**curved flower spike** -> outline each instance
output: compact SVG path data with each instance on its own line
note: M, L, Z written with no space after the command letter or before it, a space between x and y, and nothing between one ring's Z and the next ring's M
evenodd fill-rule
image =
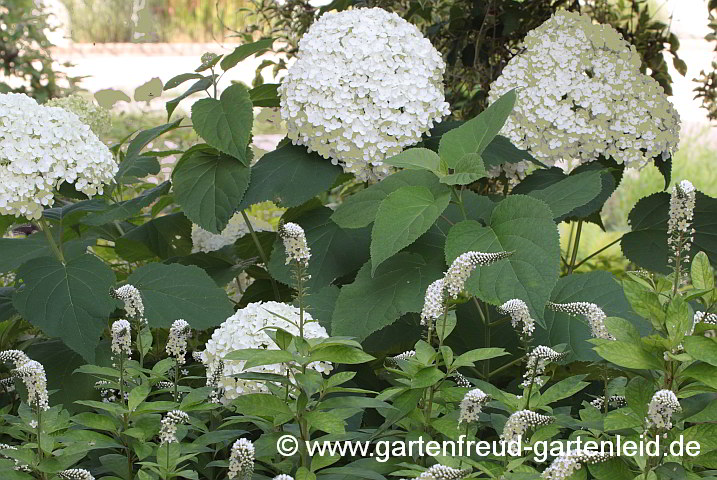
M445 296L444 279L439 279L430 284L426 290L423 308L421 314L421 325L426 326L433 323L445 313Z
M648 411L646 419L646 431L652 428L659 430L669 430L672 426L671 418L673 413L682 411L681 406L675 394L670 390L664 389L655 393L648 406Z
M458 469L438 464L437 464L432 466L421 474L417 479L424 480L460 480L471 473L471 469Z
M62 471L57 473L58 477L64 480L95 480L95 478L88 470L76 468Z
M464 289L465 283L475 269L479 266L487 266L512 255L512 252L506 252L486 253L473 251L469 251L460 255L453 261L446 274L444 280L444 286L448 294L452 298L457 298Z
M460 413L458 422L459 424L466 423L477 422L481 411L484 404L490 401L491 397L478 388L477 388L467 392L460 404Z
M526 389L530 384L530 382L534 382L537 386L542 386L543 382L541 378L545 370L545 368L549 363L559 361L567 356L569 352L558 352L546 346L541 345L534 348L528 355L526 370L523 383L520 385Z
M556 458L548 468L542 473L541 478L548 480L563 480L568 478L575 472L581 468L583 464L593 464L605 461L612 457L604 452L580 450L573 450Z
M295 223L289 222L280 226L279 233L283 241L287 257L286 264L288 264L293 260L307 267L311 254L307 242L303 228Z
M584 302L575 302L560 304L548 302L547 307L557 312L563 312L574 316L581 315L585 317L591 329L593 337L602 339L615 340L615 337L609 333L605 325L604 321L607 316L601 308L594 303Z
M511 316L511 325L517 329L522 323L522 328L521 337L531 337L535 329L535 321L532 317L529 309L527 305L523 300L517 299L510 299L499 307L498 306L498 311L503 314Z
M555 418L537 413L529 410L520 410L510 415L499 438L506 442L517 442L529 429L538 426L547 425L554 422Z

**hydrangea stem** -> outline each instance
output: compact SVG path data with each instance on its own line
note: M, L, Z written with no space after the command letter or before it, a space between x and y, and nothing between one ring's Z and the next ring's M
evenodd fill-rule
M579 219L577 226L574 244L573 243L571 258L568 267L568 274L571 274L576 267L576 263L579 247L582 229L583 221Z
M260 257L262 261L265 265L268 265L268 259L259 240L257 235L245 210L240 210L245 223L254 242ZM274 293L276 301L279 302L281 301L279 292L278 287L274 278L270 275L270 280Z
M58 259L61 263L65 264L65 259L62 251L53 237L48 223L44 218L40 218L38 221L40 228L44 233L53 252Z

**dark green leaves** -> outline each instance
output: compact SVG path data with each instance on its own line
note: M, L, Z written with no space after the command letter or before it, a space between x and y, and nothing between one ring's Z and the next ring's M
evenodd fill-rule
M97 226L116 221L125 220L139 214L142 209L150 205L159 197L168 193L171 184L167 181L153 188L146 190L136 197L126 201L114 203L105 210L97 213L91 213L81 220L82 224Z
M250 169L232 157L212 149L195 149L187 152L176 165L172 175L175 198L188 218L206 230L218 234L224 229L235 212L249 184Z
M670 194L662 192L644 198L639 201L630 213L628 218L633 231L624 236L621 243L623 252L627 258L641 267L651 271L666 273L670 271L667 261L670 254L667 244L667 223L669 215L669 206ZM717 215L717 200L697 191L696 202L692 226L696 231L692 248L689 254L692 258L698 251L704 251L712 264L717 263L717 224L714 220Z
M182 120L181 118L172 122L139 132L129 144L123 160L120 164L116 178L123 183L130 183L137 178L142 178L148 175L158 173L160 169L159 164L155 157L141 155L141 151L151 142L160 136L167 132L178 128Z
M423 186L405 186L393 192L379 205L372 233L371 251L372 267L372 274L381 263L412 243L429 229L448 205L450 198L450 189L446 188L438 191L436 195L430 190Z
M466 290L487 302L497 304L516 298L524 300L538 320L542 324L543 310L558 277L560 256L558 232L550 210L542 201L522 195L514 195L499 202L492 211L490 221L486 227L473 220L457 223L450 229L446 242L446 260L449 264L459 255L467 251L494 252L504 251L513 252L512 256L493 265L477 269L466 284Z
M235 66L243 60L254 54L267 50L271 48L274 40L270 38L266 39L262 39L255 42L238 46L234 51L223 58L220 63L221 68L226 71Z
M370 233L368 229L353 230L349 231L344 230L331 220L332 210L322 207L311 211L295 221L299 223L305 231L307 242L311 250L312 255L307 272L310 276L307 285L313 292L317 292L319 288L328 285L337 278L360 268L369 256ZM294 285L292 267L286 264L286 255L282 240L277 237L268 266L269 272L278 280L288 285Z
M419 312L422 307L425 290L433 281L442 276L442 268L434 264L429 264L419 255L404 252L394 256L379 266L372 278L370 261L362 267L353 283L342 288L337 301L332 320L332 335L343 335L356 337L360 340L367 338L370 334L391 324L406 312Z
M406 150L399 154L384 161L386 164L395 166L401 168L419 170L426 170L434 172L438 171L440 167L440 159L438 155L431 150L424 148L412 148Z
M584 302L596 303L609 317L619 317L632 323L645 333L647 326L633 311L623 293L622 288L610 272L597 271L581 274L573 274L559 279L550 297L550 301L557 303ZM599 358L593 350L591 344L586 341L592 337L590 328L584 318L555 312L547 308L544 315L546 329L536 330L536 341L542 344L556 345L564 343L569 345L572 357L582 361L594 361Z
M175 256L189 255L191 248L191 224L182 213L176 213L155 218L129 231L116 240L116 253L128 261L136 261L150 259L154 257L165 259Z
M41 256L52 255L50 247L45 236L41 232L38 232L26 238L0 238L0 272L6 272L16 269L24 262Z
M448 167L455 168L458 163L466 154L473 153L481 154L496 136L511 113L516 100L515 90L511 90L493 103L480 114L474 118L466 122L459 127L449 131L442 136L439 147L439 153L441 160L445 162Z
M191 117L195 131L210 145L221 151L238 159L248 167L249 161L247 150L251 135L253 119L252 105L247 88L240 84L234 84L223 91L219 100L208 98L197 101L192 107Z
M434 190L434 195L442 189L436 176L431 172L424 170L405 170L393 174L378 183L348 197L336 210L331 219L344 228L359 228L367 226L374 221L381 202L391 193L404 186L424 186Z
M288 144L270 153L265 154L252 169L252 179L248 189L238 209L246 208L254 204L269 200L273 201L281 206L288 207L298 206L331 187L341 171L341 167L332 164L315 153L309 153L305 147Z
M82 255L71 260L65 265L50 257L40 257L23 264L18 271L18 275L24 283L24 287L15 295L14 302L15 307L26 320L40 328L50 337L59 337L68 346L90 361L94 360L95 348L99 341L100 335L106 325L108 316L114 308L114 303L109 296L109 289L114 286L115 278L114 273L97 257L90 255Z
M217 287L214 281L199 267L174 264L167 265L158 263L144 265L127 278L127 282L137 287L140 291L144 300L146 315L150 325L156 327L169 327L175 319L185 319L194 329L205 329L218 325L233 313L232 305L223 289Z

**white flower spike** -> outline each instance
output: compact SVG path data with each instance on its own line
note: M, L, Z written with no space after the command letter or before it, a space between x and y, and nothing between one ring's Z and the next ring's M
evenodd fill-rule
M191 329L189 324L183 319L179 319L174 321L170 329L166 350L167 354L176 359L178 364L182 365L186 363L187 343L188 338L191 336Z
M297 224L289 222L280 226L279 233L283 241L287 257L286 264L294 261L308 267L308 262L311 256L310 249L307 244L304 229Z
M254 471L255 449L251 441L241 438L232 445L229 463L229 467L228 478L232 479L236 478L240 480L250 480Z
M601 452L585 450L572 450L556 458L546 470L542 473L541 478L548 480L564 480L568 478L574 473L582 468L582 464L593 464L605 461L611 458L609 454Z
M483 407L491 398L480 389L476 388L466 393L460 405L459 425L463 423L472 423L478 421L480 412L481 412Z
M177 443L178 441L176 434L178 425L189 423L189 416L184 412L180 410L172 410L166 414L164 418L161 421L161 428L159 434L161 444Z
M520 410L510 415L499 438L506 442L516 442L520 440L530 428L550 424L554 422L555 418L539 414L529 410Z
M646 424L646 431L652 429L663 431L668 430L672 428L672 423L671 418L673 413L682 411L681 406L675 394L671 390L663 389L654 394L648 406L648 412L645 420Z
M473 251L469 251L460 255L453 261L446 274L444 280L444 286L449 296L454 299L457 298L464 289L465 283L476 268L480 266L487 266L510 256L513 252L507 252L485 253Z
M605 325L604 321L607 316L599 306L593 303L585 302L575 302L560 304L549 302L547 307L557 312L562 312L574 316L581 315L585 317L590 327L593 337L602 339L615 340L614 336L609 333Z
M531 337L535 329L535 321L532 317L529 309L527 305L523 300L517 299L511 299L501 305L498 309L499 312L506 315L510 315L512 327L517 330L521 326L520 334L522 338L527 338Z

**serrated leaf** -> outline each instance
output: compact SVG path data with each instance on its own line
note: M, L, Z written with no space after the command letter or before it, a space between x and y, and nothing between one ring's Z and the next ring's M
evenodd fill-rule
M346 231L331 220L332 211L324 206L313 210L295 220L304 229L308 245L312 255L307 271L310 276L306 283L309 289L315 291L322 287L327 286L337 278L348 273L358 270L369 257L370 231L366 228L358 230ZM293 267L286 264L286 254L282 240L277 236L267 267L272 276L279 281L291 286L295 284Z
M667 242L667 226L670 196L667 192L661 192L641 199L630 212L628 218L632 231L623 236L621 244L624 255L631 261L645 269L662 273L668 273L672 270L668 265L668 258L670 254ZM691 249L688 254L691 258L700 251L705 252L712 264L717 263L717 222L713 221L717 214L717 200L697 191L692 226L696 231Z
M127 282L137 287L142 295L149 324L154 327L169 327L176 319L185 319L193 329L201 330L216 326L233 314L232 304L223 289L219 288L209 276L198 267L173 264L152 263L139 268L127 278Z
M353 283L345 286L341 289L332 318L332 335L355 337L360 340L367 338L370 334L392 323L407 312L419 312L422 307L425 290L433 281L442 276L442 268L434 263L427 263L420 255L403 252L386 261L376 270L375 275L371 276L371 265L368 261L359 271Z
M486 176L486 171L481 155L476 153L468 153L461 158L455 165L451 173L445 175L440 178L440 182L449 185L466 185L474 182Z
M252 104L246 87L240 84L233 84L222 92L219 100L211 98L201 99L193 104L191 115L194 130L210 145L218 150L238 159L245 165L249 166L249 159L247 155L247 148L251 136L253 120Z
M126 220L139 214L142 209L152 204L157 198L168 193L170 188L170 183L167 181L159 185L143 192L135 198L125 201L112 204L104 211L89 214L80 220L82 224L97 226L112 222Z
M598 196L602 190L602 176L604 172L596 170L582 172L572 175L564 175L557 181L542 188L530 191L528 195L544 201L551 208L556 222L562 221L578 208L586 205Z
M332 220L344 228L362 228L373 222L381 202L391 193L404 186L423 186L432 190L435 194L443 188L435 174L422 170L405 170L390 175L378 183L356 193L345 199L332 216Z
M37 257L53 255L45 236L41 232L37 232L26 238L0 238L0 272L6 272L14 270L27 261Z
M402 187L388 195L386 199L382 201L377 212L372 232L371 251L372 274L381 263L412 243L420 236L428 231L448 205L450 201L450 189L446 189L435 196L428 188L421 186Z
M139 261L157 257L164 259L176 256L188 255L191 251L191 223L181 212L155 218L129 231L115 241L115 251L119 256L128 261Z
M458 162L465 154L472 153L481 154L496 136L512 111L516 100L515 90L511 90L494 102L476 117L464 123L460 126L443 134L439 146L439 156L450 168L455 168Z
M221 68L225 71L237 65L238 63L252 55L269 49L273 46L274 39L269 38L263 39L236 47L233 52L225 56L220 63Z
M173 187L175 198L188 218L207 231L218 234L225 228L235 212L249 184L251 169L230 156L212 149L202 149L189 152L179 160L172 174Z
M411 148L385 160L384 163L393 166L406 169L419 170L426 170L438 173L440 164L440 157L434 152L426 148Z
M213 80L211 76L207 76L200 79L191 86L187 91L175 98L166 102L165 106L167 113L167 119L171 118L172 114L180 102L191 95L195 93L207 90L213 85Z
M603 271L595 271L586 273L570 275L560 278L550 295L550 301L556 303L589 302L598 305L608 317L619 317L629 322L645 335L649 332L649 327L632 309L623 292L622 288L611 273ZM592 338L591 330L585 319L546 309L544 315L545 329L537 329L535 333L536 343L548 345L567 344L570 349L570 357L582 361L595 361L600 359L587 341Z
M87 361L95 361L95 348L99 342L100 335L106 326L109 315L114 308L114 303L109 296L109 289L114 285L115 279L114 273L103 262L93 255L86 254L72 259L65 265L52 257L40 257L24 263L18 270L18 276L24 283L23 289L17 292L13 301L14 306L26 320L43 330L49 337L59 337L66 345L82 355Z
M257 86L249 91L250 98L254 107L271 107L276 108L280 106L280 99L278 91L279 84L274 84L268 83Z
M478 222L470 220L455 224L448 233L445 249L447 265L460 255L468 251L491 252L509 251L514 253L509 257L495 264L478 268L466 283L466 291L489 303L498 304L516 298L524 300L539 324L543 325L543 309L559 276L560 249L557 228L552 219L552 213L544 202L522 195L513 195L496 204L491 214L490 222L484 227Z
M331 187L342 170L316 153L309 153L305 147L288 144L264 155L252 168L252 179L238 210L246 208L254 204L269 200L281 206L288 207L293 207L301 205L318 194L327 190Z

